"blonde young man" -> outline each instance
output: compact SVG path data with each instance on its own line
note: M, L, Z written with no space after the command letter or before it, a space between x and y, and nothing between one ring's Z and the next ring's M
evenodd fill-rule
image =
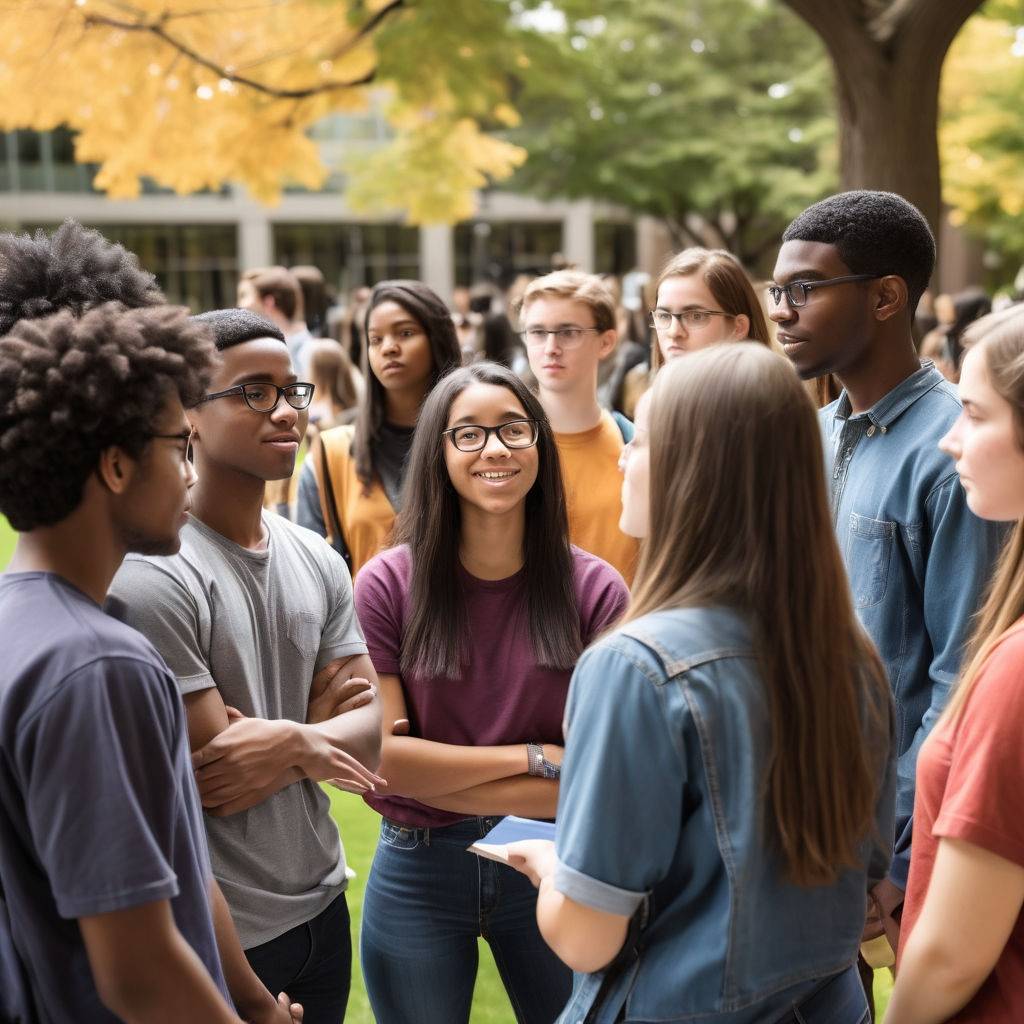
M598 276L565 269L534 280L525 290L519 307L522 337L526 346L530 367L538 382L538 396L555 432L567 498L571 543L608 561L630 583L636 568L638 544L619 529L621 477L617 464L625 444L632 438L632 423L601 408L597 398L598 366L617 345L614 297Z

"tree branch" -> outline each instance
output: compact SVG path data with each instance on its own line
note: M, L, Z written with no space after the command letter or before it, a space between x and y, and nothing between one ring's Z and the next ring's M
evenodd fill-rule
M155 22L138 22L122 21L108 16L88 13L83 18L86 27L101 26L113 28L123 31L148 33L161 41L196 64L207 69L216 76L249 88L258 93L279 99L302 100L322 93L353 88L373 82L376 74L376 68L358 78L345 81L331 80L303 88L283 89L271 86L218 64L167 32L163 17ZM407 0L391 0L361 27L353 36L338 47L328 59L336 59L346 53L375 30L388 15L404 6Z

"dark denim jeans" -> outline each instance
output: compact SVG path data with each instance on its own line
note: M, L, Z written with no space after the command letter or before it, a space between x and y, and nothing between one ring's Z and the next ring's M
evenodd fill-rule
M487 939L519 1024L552 1024L568 1000L573 976L544 943L536 924L536 892L527 878L511 868L466 852L469 845L488 832L500 818L473 818L441 829L411 829L383 820L380 840L366 886L362 918L361 957L367 991L376 1019L383 1024L462 1024L468 1022L478 964L478 936Z
M313 919L288 931L269 942L247 949L245 953L255 973L275 997L282 991L304 1007L304 1024L343 1024L350 990L352 953L349 912L343 892Z

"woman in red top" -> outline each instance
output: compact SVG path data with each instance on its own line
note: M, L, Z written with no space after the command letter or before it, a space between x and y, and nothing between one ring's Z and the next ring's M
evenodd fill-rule
M1024 744L1021 739L1024 706L1024 316L1017 316L993 329L966 357L960 380L963 413L941 444L955 461L971 510L984 520L1017 521L968 649L962 680L918 759L912 860L904 910L897 981L885 1024L923 1024L950 1020L986 1024L1024 1021Z

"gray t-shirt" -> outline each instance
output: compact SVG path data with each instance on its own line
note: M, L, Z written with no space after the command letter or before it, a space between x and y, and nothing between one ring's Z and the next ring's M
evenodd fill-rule
M128 556L110 588L110 609L149 638L171 668L183 695L216 686L225 702L248 716L305 722L312 677L332 660L367 653L354 610L351 582L343 562L320 537L269 512L263 518L268 538L266 551L254 552L231 542L193 517L184 528L180 553L170 557ZM318 784L306 779L287 787L257 806L225 818L206 817L212 862L245 949L268 941L318 915L346 886L344 855L337 829L329 815L329 801Z

